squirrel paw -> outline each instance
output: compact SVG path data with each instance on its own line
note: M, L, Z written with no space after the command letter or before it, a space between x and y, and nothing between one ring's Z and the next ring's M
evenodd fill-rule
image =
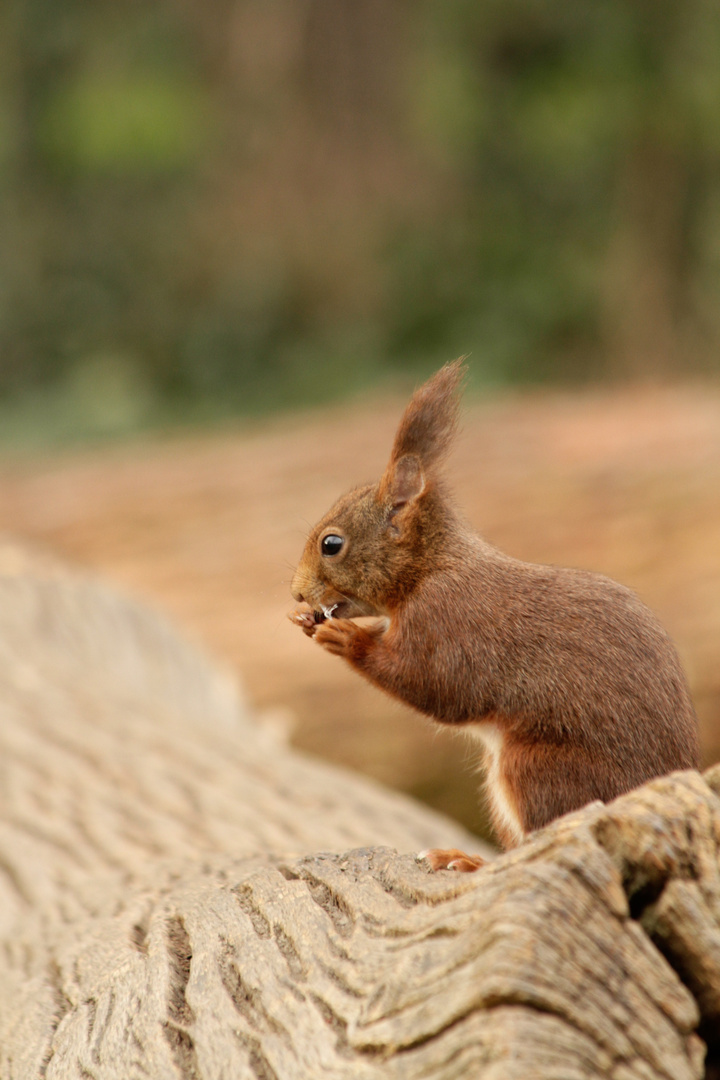
M428 862L433 871L444 870L451 870L459 872L474 872L485 864L485 860L478 856L470 856L457 849L431 849L419 853L417 858Z
M299 626L308 637L314 637L318 625L314 611L308 606L289 612L288 617L290 621Z
M316 642L333 654L349 658L355 653L357 645L366 634L364 630L348 619L333 619L326 621L316 627L314 637Z

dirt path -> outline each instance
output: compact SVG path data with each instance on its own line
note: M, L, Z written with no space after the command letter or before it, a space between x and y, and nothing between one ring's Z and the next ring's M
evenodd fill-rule
M134 445L0 464L0 530L41 544L102 573L165 610L206 646L239 670L251 697L279 723L292 723L294 743L416 793L478 828L477 785L468 746L386 699L306 640L284 617L291 604L287 586L307 528L349 486L379 476L403 402L382 400L274 421L257 430ZM720 387L697 386L659 390L514 398L469 406L449 472L465 514L489 540L518 557L599 569L635 587L660 616L679 644L692 683L708 760L720 758Z

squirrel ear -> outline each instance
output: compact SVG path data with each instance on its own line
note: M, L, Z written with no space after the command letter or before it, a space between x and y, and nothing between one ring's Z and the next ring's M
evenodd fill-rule
M461 386L466 370L462 358L447 364L416 391L405 410L396 434L391 456L391 465L409 454L415 456L425 469L432 469L444 456L452 440L457 424Z
M420 459L414 455L405 455L398 460L391 462L381 482L380 496L388 497L392 504L392 510L395 512L419 497L425 489L426 483Z

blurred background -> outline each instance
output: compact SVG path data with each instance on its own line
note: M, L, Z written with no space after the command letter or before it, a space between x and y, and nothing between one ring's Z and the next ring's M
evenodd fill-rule
M130 427L168 414L205 417L330 397L404 368L423 369L471 350L474 379L487 384L718 372L720 350L720 8L709 0L610 0L602 4L545 0L423 0L97 0L7 0L0 13L2 244L0 251L0 400L65 405L69 427Z
M694 687L708 760L720 755L720 9L708 0L543 0L381 0L62 0L6 0L0 20L0 526L95 567L163 606L240 671L254 698L292 731L293 741L412 791L480 826L469 752L351 677L282 622L289 578L308 526L344 488L378 474L407 391L442 361L470 352L469 410L452 477L468 515L489 538L518 556L603 569L640 590L677 638Z

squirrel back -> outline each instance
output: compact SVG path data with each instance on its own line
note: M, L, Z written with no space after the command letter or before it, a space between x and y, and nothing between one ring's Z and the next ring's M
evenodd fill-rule
M462 360L446 365L414 394L400 422L386 471L378 483L358 488L341 498L311 532L292 584L293 597L302 605L291 617L324 648L342 657L374 684L441 723L462 726L478 736L485 750L487 795L496 831L506 848L562 814L598 799L606 801L654 777L699 764L697 721L675 647L653 614L630 590L596 573L521 562L494 549L460 520L439 471L457 425ZM351 621L366 614L382 618L369 628Z

